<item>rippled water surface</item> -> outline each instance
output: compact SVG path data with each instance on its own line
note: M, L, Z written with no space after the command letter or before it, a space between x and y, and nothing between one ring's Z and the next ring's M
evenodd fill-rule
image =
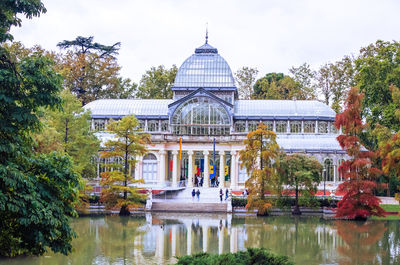
M171 214L165 213L134 217L103 216L99 217L83 217L73 220L72 224L79 237L73 241L74 252L68 256L57 254L49 253L42 257L28 257L13 259L0 260L0 265L61 264L170 264L177 260L173 257L205 251L212 253L223 253L240 251L248 247L262 247L269 248L274 252L292 257L296 264L400 264L400 234L399 221L369 221L362 223L347 221L327 221L317 218L269 217L264 218L248 217L233 217L229 215Z

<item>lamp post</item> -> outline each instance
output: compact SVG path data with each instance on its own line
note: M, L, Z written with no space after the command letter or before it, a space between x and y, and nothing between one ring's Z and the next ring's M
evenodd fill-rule
M324 198L325 200L326 192L326 168L324 165L323 169L323 173L324 183Z

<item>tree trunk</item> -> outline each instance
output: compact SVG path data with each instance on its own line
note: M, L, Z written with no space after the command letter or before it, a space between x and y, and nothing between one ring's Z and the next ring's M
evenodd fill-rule
M123 205L120 210L119 215L122 216L129 216L130 214L130 210L129 212L128 206L124 205Z
M296 185L295 196L295 206L292 212L293 215L301 215L301 212L299 208L298 201L298 185Z

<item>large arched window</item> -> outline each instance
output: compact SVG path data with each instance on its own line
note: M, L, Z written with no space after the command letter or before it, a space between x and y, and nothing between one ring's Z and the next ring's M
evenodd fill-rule
M326 160L325 158L324 164L325 178L326 181L334 181L334 168L332 159L328 158Z
M230 132L230 118L228 113L220 103L213 99L206 97L195 97L181 104L176 110L173 115L171 124L173 128L173 133L180 135L228 135Z

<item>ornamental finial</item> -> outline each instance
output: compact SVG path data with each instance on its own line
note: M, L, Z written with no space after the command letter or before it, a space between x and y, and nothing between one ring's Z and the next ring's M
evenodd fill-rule
M208 21L206 24L206 39L205 43L208 44Z

